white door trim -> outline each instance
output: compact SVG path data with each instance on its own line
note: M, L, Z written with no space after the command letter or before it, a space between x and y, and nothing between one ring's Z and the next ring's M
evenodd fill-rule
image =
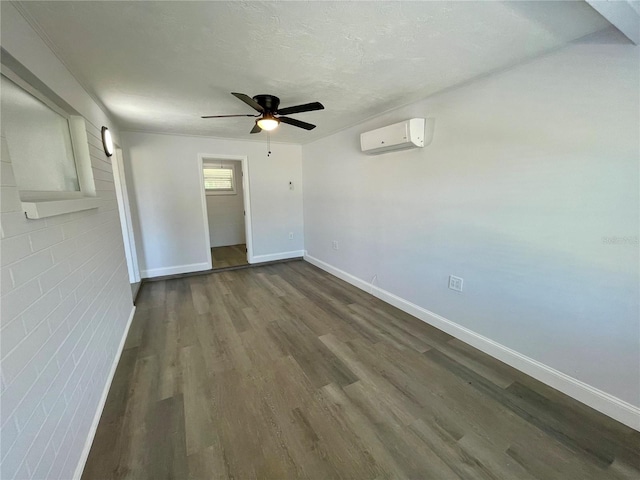
M129 276L130 283L136 283L140 282L140 274L131 215L131 207L128 195L126 183L126 178L124 174L124 161L121 147L116 147L115 153L112 157L112 165L115 188L123 239L125 254Z
M225 160L240 161L242 170L243 194L243 200L245 215L244 219L247 256L248 263L254 263L252 243L253 245L251 213L250 186L250 179L248 163L248 157L235 155L212 154L198 153L198 166L201 189L200 188L203 217L203 222L205 234L205 244L207 249L206 256L208 259L210 270L212 267L209 227L206 197L206 193L204 187L204 175L203 170L204 162L211 160L216 161Z

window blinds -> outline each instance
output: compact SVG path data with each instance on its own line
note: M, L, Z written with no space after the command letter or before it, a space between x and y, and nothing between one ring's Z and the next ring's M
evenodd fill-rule
M209 168L205 167L203 170L204 176L205 189L213 191L235 191L234 187L233 168L223 167Z

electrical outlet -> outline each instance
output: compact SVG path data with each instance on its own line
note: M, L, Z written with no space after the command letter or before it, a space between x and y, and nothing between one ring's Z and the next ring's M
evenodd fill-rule
M339 249L338 241L334 241L336 240L332 241L332 249L336 250L340 250Z
M459 277L451 275L449 277L449 283L448 288L456 291L461 292L463 291L463 279Z
M289 232L289 238L290 240L294 239L294 234L293 232Z

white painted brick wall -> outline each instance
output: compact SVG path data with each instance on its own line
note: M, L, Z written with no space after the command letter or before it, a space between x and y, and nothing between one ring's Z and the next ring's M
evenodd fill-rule
M101 150L99 129L87 122L92 166L97 190L104 203L101 208L37 220L27 220L22 212L11 164L5 154L0 160L0 227L0 360L1 364L0 423L2 434L0 445L0 479L68 479L72 477L82 452L132 307L131 297L110 161Z

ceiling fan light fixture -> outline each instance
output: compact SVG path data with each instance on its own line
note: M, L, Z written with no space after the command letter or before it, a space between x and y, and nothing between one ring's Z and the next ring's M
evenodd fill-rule
M278 127L280 122L277 118L270 116L266 116L257 120L257 125L263 130L269 131L273 130Z

